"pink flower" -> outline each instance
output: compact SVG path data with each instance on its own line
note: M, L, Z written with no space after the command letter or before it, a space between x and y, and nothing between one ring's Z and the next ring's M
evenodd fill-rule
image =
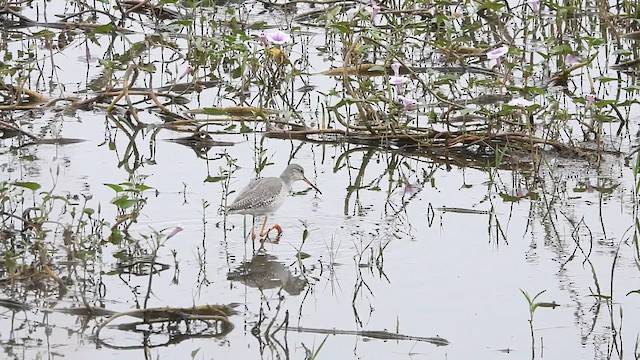
M580 60L580 59L577 55L571 54L570 54L565 57L565 64L568 65L572 65L579 62Z
M394 63L390 65L391 69L392 69L395 76L400 76L399 69L400 71L401 64L397 62L394 62Z
M534 105L534 103L526 99L522 98L515 98L508 102L508 105L512 106L523 107L528 107Z
M399 96L398 99L399 99L403 102L403 106L405 110L415 109L417 106L418 101L412 98L401 96Z
M463 18L464 16L465 15L461 12L457 11L452 11L451 13L451 17L454 19L459 20Z
M177 234L178 233L182 231L184 229L179 225L178 224L168 236L167 234L167 240L171 238Z
M520 186L517 187L519 188L512 190L513 197L514 196L520 199L525 198L529 193L528 189L524 189Z
M375 20L380 11L381 7L374 2L372 1L371 20L372 23L375 23Z
M538 12L539 10L539 6L540 0L527 0L527 1L533 12Z
M403 91L403 84L409 80L406 77L402 76L391 76L389 82L390 84L395 85L397 93L402 95Z
M291 35L281 31L279 30L274 32L266 34L266 37L269 42L280 45L287 43L291 41Z
M591 94L585 96L585 110L588 110L595 103L596 99L595 95Z
M499 65L501 64L501 57L507 54L509 50L509 46L502 46L502 47L492 50L486 53L487 58L491 60L496 60L498 66Z
M406 181L405 186L403 193L403 197L407 196L410 197L414 195L422 189L422 185L418 183L412 184Z
M185 76L189 75L193 75L195 71L195 70L192 66L188 65L181 75L178 80L180 80L184 78Z
M263 46L267 46L269 45L269 41L266 34L264 32L260 32L259 36L258 34L259 40Z
M492 60L501 58L503 56L507 54L509 50L509 46L502 46L502 47L492 50L486 53L488 59Z

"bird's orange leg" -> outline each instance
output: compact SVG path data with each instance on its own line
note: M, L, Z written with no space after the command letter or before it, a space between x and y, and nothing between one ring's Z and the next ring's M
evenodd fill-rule
M278 234L277 233L276 239L280 238L280 235L281 237L283 231L282 230L281 226L278 224L276 224L272 226L269 231L273 230L273 229L277 230Z
M267 235L268 233L268 231L265 232L266 223L267 223L268 216L265 215L265 218L262 226L260 232L260 237L263 237Z

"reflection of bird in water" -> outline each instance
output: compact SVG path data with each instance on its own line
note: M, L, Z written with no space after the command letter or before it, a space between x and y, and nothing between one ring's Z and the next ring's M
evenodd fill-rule
M283 203L290 191L293 183L300 180L304 181L321 194L320 190L307 179L304 175L304 169L299 164L290 164L279 177L267 177L254 180L247 185L237 196L232 204L227 207L230 214L249 214L254 216L259 216L264 215L265 217L260 233L261 238L267 235L270 230L275 229L278 231L278 238L282 233L282 228L277 223L265 233L265 228L268 216L277 210ZM256 239L255 230L252 225L252 240Z
M254 256L249 262L245 262L228 273L227 279L233 281L237 281L249 287L257 288L261 290L279 288L283 288L289 295L298 295L303 291L307 284L307 280L300 276L294 276L290 270L289 267L277 261L277 257L265 253L261 253Z

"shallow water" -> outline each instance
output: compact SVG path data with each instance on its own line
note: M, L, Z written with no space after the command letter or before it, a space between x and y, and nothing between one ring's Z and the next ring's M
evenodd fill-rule
M417 341L385 341L346 335L328 336L320 355L377 358L420 356L446 358L472 357L495 358L504 350L517 359L532 357L528 307L520 289L532 294L545 290L539 301L558 303L557 309L539 308L534 316L535 352L551 358L582 357L606 358L612 322L619 327L621 308L625 319L635 319L635 294L625 295L634 289L639 278L627 229L634 220L631 193L620 190L605 196L595 192L578 193L568 190L563 202L563 213L553 213L551 221L542 219L546 208L539 202L504 203L487 184L487 173L474 170L439 170L398 215L393 211L402 205L402 193L363 189L346 204L346 189L353 184L347 171L333 172L331 159L322 161L319 154L338 153L337 148L304 145L296 158L307 170L307 175L324 193L291 196L273 218L285 229L279 244L266 244L266 253L283 266L275 276L285 287L248 282L227 280L227 274L251 258L252 246L244 241L243 216L228 216L226 233L220 225L224 218L216 211L221 189L214 184L201 182L207 175L207 163L194 157L186 147L161 141L157 143L158 164L140 171L160 194L150 197L136 230L145 231L182 225L184 230L160 249L158 263L174 264L170 251L175 251L180 273L173 279L176 267L155 278L149 307L183 307L207 303L238 303L241 314L231 318L236 328L222 340L194 339L150 351L161 358L184 357L197 348L204 358L233 355L277 357L288 352L273 343L264 350L249 332L261 313L280 324L289 311L289 327L349 330L383 330L421 337L441 336L452 343L441 347ZM92 192L92 202L107 204L112 194L100 184L124 177L123 171L94 160L111 156L94 141L80 144L39 149L44 183L52 156L71 159L61 172L57 188ZM81 334L73 317L54 313L41 318L39 309L14 315L33 324L35 333L45 337L49 350L24 339L24 358L56 353L72 358L77 350L103 358L109 355L140 357L139 352L97 348L91 340L91 326ZM106 246L96 274L108 290L102 301L110 310L124 311L133 307L133 288L144 288L148 278L97 274L114 269L113 246ZM593 240L581 231L579 242L589 256L603 294L609 294L613 255L618 251L614 277L614 303L608 306L591 295L596 292L592 270L579 253L569 262L576 246L569 221L581 221L589 225ZM287 342L291 358L304 357L302 347L317 348L326 335L289 332L273 336L282 343ZM269 140L263 145L275 154L266 175L278 174L291 145L288 141ZM310 233L301 250L311 256L303 261L309 285L286 286L287 278L301 274L295 256L301 246L303 221ZM140 336L105 328L103 341L121 346L140 345ZM392 155L375 153L364 177L364 184L375 181ZM429 206L485 210L491 214L473 214L436 211L430 227L427 214ZM625 320L622 340L631 352L638 324ZM250 159L246 159L247 167L237 171L231 188L239 189L251 176ZM227 149L233 157L252 152L252 140ZM569 190L581 179L597 179L596 171L572 180L557 180ZM19 339L36 337L8 327L3 331ZM510 172L498 172L503 181L509 184ZM388 189L388 178L382 177L377 186ZM212 205L203 214L202 201L207 199ZM356 167L362 159L355 154L350 162ZM163 343L162 335L150 341ZM407 160L414 167L422 166L415 161ZM306 188L298 183L293 190ZM617 169L623 174L631 169ZM39 326L43 321L50 329Z

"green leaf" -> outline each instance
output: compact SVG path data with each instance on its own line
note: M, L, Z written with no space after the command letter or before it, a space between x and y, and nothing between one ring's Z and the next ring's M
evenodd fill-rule
M605 40L601 38L583 37L582 40L586 40L586 41L590 47L597 47L605 43L606 42Z
M492 10L496 11L501 9L504 5L504 3L487 1L483 3L482 4L482 5L478 7L477 13L478 12L485 9Z
M325 12L325 18L327 22L329 22L335 19L337 15L341 12L342 8L341 6L336 6L332 8L331 8Z
M37 183L33 182L15 182L14 185L20 187L26 188L32 190L32 191L36 191L41 188L41 185Z
M516 202L520 201L523 197L519 196L514 196L504 193L500 192L502 193L499 193L500 196L504 202Z
M562 45L558 45L553 48L552 47L551 53L555 55L564 54L568 54L572 53L573 50L572 49L569 45L565 44L560 44Z
M148 186L144 184L138 184L134 186L136 187L135 188L141 192L143 192L147 190L154 189L153 187Z
M125 190L124 189L122 186L115 184L105 183L104 185L111 188L115 191L117 192L121 192Z
M248 127L244 122L242 123L241 124L240 133L249 133L255 131L250 127Z
M139 64L138 66L140 70L150 73L154 73L156 70L156 66L152 63L148 63L146 64Z
M531 191L525 196L529 199L535 201L539 200L540 198L539 194L536 192Z
M620 79L616 78L603 76L599 76L594 79L602 83L605 83L613 81L617 81Z
M267 24L267 22L263 21L256 21L249 26L249 29L254 30L264 29Z
M108 23L108 24L101 25L94 28L92 32L95 34L108 34L114 31L114 27L112 23Z
M595 104L597 107L601 108L610 105L615 104L618 102L615 100L598 100L600 101L596 101Z
M109 241L114 244L117 245L123 241L124 237L121 231L116 228L113 228L111 234L109 238Z
M52 31L48 30L45 29L34 33L32 35L33 38L37 38L41 37L47 39L53 39L53 38L55 35Z
M208 176L205 180L205 182L209 182L213 183L222 181L227 179L227 176Z
M535 304L537 305L535 306L545 308L550 308L555 309L555 308L560 306L561 305L554 302L539 302Z
M343 34L350 34L352 31L351 27L344 23L336 23L331 26L338 31Z
M122 196L111 201L111 203L115 205L121 209L127 209L137 204L137 203L142 200L136 199L131 199L126 196Z

